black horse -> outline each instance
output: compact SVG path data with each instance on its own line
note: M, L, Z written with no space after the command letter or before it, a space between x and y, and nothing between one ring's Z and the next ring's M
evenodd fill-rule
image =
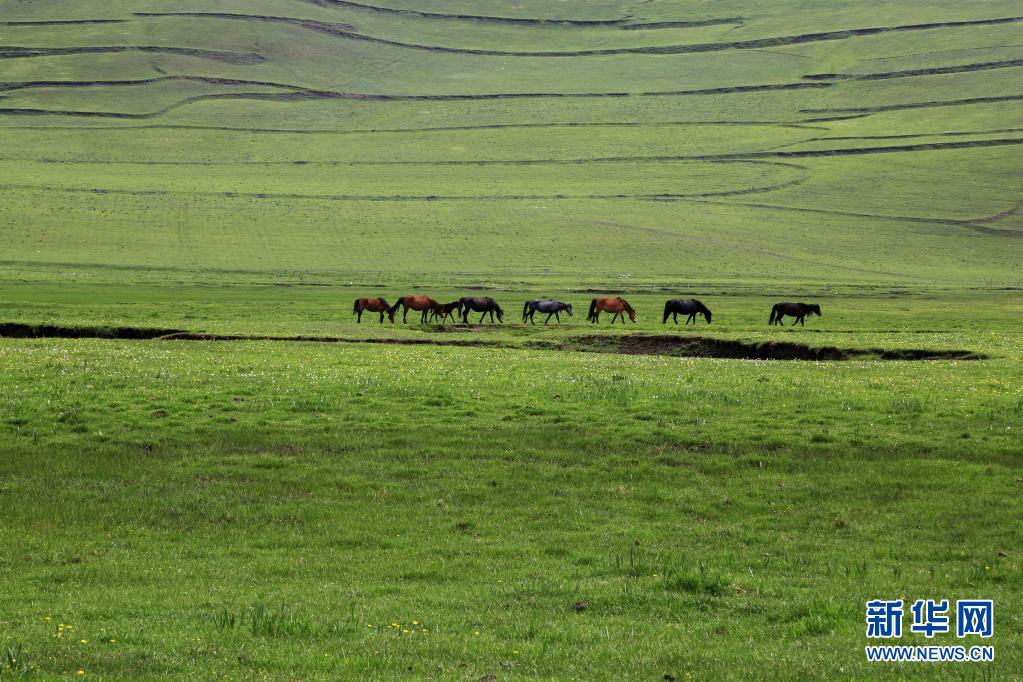
M711 323L712 315L711 311L698 300L694 299L675 299L666 302L664 309L662 324L666 323L669 316L673 316L673 322L677 324L677 318L679 314L688 315L685 324L688 325L690 321L696 324L696 318L697 314L702 314L708 324Z
M535 324L534 316L537 311L548 314L543 324L548 323L551 316L555 316L560 324L560 311L566 311L570 317L573 316L573 309L571 304L549 299L542 300L532 300L525 302L523 310L523 324L527 319L533 324Z
M795 318L792 326L798 323L802 326L805 326L805 318L807 314L815 314L821 317L821 311L819 305L815 304L782 302L776 304L772 307L769 324L774 325L782 325L782 318L787 315Z
M464 297L459 300L463 323L467 323L469 312L474 311L483 313L480 319L481 324L489 312L491 321L494 322L494 315L496 311L498 321L503 323L503 311L493 298L487 297Z

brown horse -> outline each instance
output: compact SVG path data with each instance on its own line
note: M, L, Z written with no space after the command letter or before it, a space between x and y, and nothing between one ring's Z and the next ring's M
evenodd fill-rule
M601 311L616 313L612 319L612 325L620 316L624 324L624 316L627 312L631 321L636 324L636 315L635 310L622 298L616 297L614 298L594 298L591 302L589 310L588 320L594 323L599 323L599 316Z
M438 302L427 296L421 296L408 295L400 297L397 302L388 309L389 320L393 323L395 318L395 314L399 307L404 307L403 323L407 323L407 314L409 310L422 311L421 324L426 324L428 318L428 314L439 307Z
M443 304L437 304L430 312L430 319L435 320L439 316L442 323L446 321L449 316L453 321L457 322L457 317L455 313L461 311L461 305L460 301L454 301L454 302Z
M364 311L376 312L380 314L380 322L384 322L384 313L389 310L389 305L384 298L358 298L355 301L353 314L357 314L359 323L361 323L361 318Z

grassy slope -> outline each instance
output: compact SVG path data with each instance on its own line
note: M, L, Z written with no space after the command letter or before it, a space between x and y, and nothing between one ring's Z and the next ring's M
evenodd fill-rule
M361 272L407 272L410 264L391 255L410 239L428 270L474 280L498 271L605 272L608 252L626 253L631 270L668 282L680 276L777 278L790 275L786 253L803 261L800 279L863 281L863 275L843 267L851 250L885 281L1017 283L1022 241L999 234L1019 229L1015 215L987 223L982 234L956 224L1011 212L1020 192L1015 166L1022 117L1013 102L897 109L844 120L805 123L807 119L854 115L839 111L1016 95L1016 24L941 27L754 48L747 41L837 30L1017 16L1019 3L986 3L968 10L927 3L876 8L852 2L825 12L784 3L657 7L616 2L587 9L597 19L628 17L634 23L736 18L733 23L631 30L615 25L522 24L385 13L304 3L265 2L209 8L155 1L143 7L80 3L72 16L50 14L32 3L18 3L11 20L114 18L122 23L1 26L2 44L51 48L145 45L262 55L266 60L252 64L153 51L6 58L4 81L115 81L194 76L236 79L247 83L166 80L128 85L35 86L6 90L1 108L37 111L37 115L0 115L4 157L0 177L10 196L3 209L12 267L37 262L162 266L188 271L246 266L271 277L283 270L312 272L329 281ZM633 93L631 97L372 102L343 99L260 100L301 90L419 96L518 93ZM538 57L437 52L400 44L512 52L548 52L726 43L747 48L697 53ZM211 11L338 24L394 45L354 40L279 21L186 16L134 17L130 12ZM993 142L1001 145L832 157L744 158L746 154ZM784 91L641 95L786 83L821 87ZM493 5L471 14L548 17L558 8ZM810 74L907 73L884 80L806 80ZM641 197L666 193L713 202L662 204ZM559 241L553 253L530 247L552 233ZM958 67L976 69L930 76L912 70ZM48 111L97 112L98 117L44 115ZM620 195L606 202L565 197ZM944 258L947 250L968 254L963 261ZM793 207L855 214L800 213ZM71 190L106 190L95 196Z
M878 674L862 660L862 602L879 594L965 598L983 594L999 603L996 674L1011 677L1019 662L1019 507L1019 363L852 363L812 366L567 354L540 363L536 352L247 344L158 344L89 342L11 342L3 346L5 406L18 415L4 461L3 515L8 521L4 629L42 672L84 670L117 677L160 675L442 677L642 678L690 672L697 678L733 676L754 661L764 678ZM907 669L903 673L961 675L956 667ZM76 629L53 639L60 621Z
M554 293L584 308L592 289L624 291L640 311L639 331L662 332L658 313L666 295L698 295L716 311L709 336L855 347L971 349L993 356L984 362L764 363L528 351L529 343L567 343L590 328L477 330L471 335L521 350L319 345L4 340L0 347L0 514L1 644L20 644L41 675L175 676L548 677L725 677L754 666L764 678L877 674L862 661L862 601L873 596L995 598L998 676L1020 671L1019 469L1021 405L1019 154L1023 116L1018 97L1019 23L944 27L756 47L748 41L848 29L1023 16L1020 2L764 2L377 2L430 15L293 1L7 3L0 22L117 19L120 23L0 25L0 45L30 48L145 47L186 49L4 56L0 90L0 321L175 327L229 333L468 339L470 335L351 322L351 297L425 290L446 301L482 285L515 317L524 299ZM133 16L141 11L235 13L350 25L360 35L448 51L356 40L277 20ZM767 330L769 302L787 297L821 299L826 316L803 330ZM717 44L738 48L691 53L560 56L478 55L465 50L541 53ZM454 16L697 23L653 28L477 20ZM960 676L960 667L903 668L895 674ZM796 85L800 88L736 91L734 87ZM54 638L59 621L76 628Z

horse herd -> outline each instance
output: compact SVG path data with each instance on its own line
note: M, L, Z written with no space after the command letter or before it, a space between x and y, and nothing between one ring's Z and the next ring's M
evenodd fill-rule
M463 297L453 302L442 304L427 296L405 295L392 306L384 298L359 298L355 300L353 313L357 315L359 324L364 311L378 313L382 324L385 313L392 324L399 309L403 309L401 322L406 323L409 310L421 312L421 324L433 321L444 322L448 319L467 323L470 312L481 312L480 324L489 315L491 322L504 322L504 312L492 297ZM622 297L592 298L587 319L593 323L599 323L601 312L613 313L612 325L619 319L624 323L626 314L632 322L636 323L636 311ZM676 325L680 314L686 317L685 324L696 323L697 315L703 315L707 323L711 323L713 313L697 299L674 299L665 302L662 324L666 323L670 316ZM548 323L552 316L560 323L560 314L564 312L573 317L572 304L550 299L536 299L525 302L523 309L523 322L535 323L534 315L538 312L547 314L543 324ZM794 317L793 325L799 324L805 326L805 316L814 314L821 316L820 306L816 304L781 302L772 307L769 324L781 326L783 316Z

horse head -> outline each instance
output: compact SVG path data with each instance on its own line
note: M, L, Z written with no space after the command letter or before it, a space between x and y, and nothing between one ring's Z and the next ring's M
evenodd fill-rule
M402 304L404 297L400 297L395 304L387 309L388 318L391 323L394 323L395 319L395 315L397 310Z
M565 304L565 309L571 318L572 315L573 317L573 309L572 304L568 303L570 304Z
M814 313L818 316L822 316L821 310L819 305L817 304L810 304L808 307L810 311Z

